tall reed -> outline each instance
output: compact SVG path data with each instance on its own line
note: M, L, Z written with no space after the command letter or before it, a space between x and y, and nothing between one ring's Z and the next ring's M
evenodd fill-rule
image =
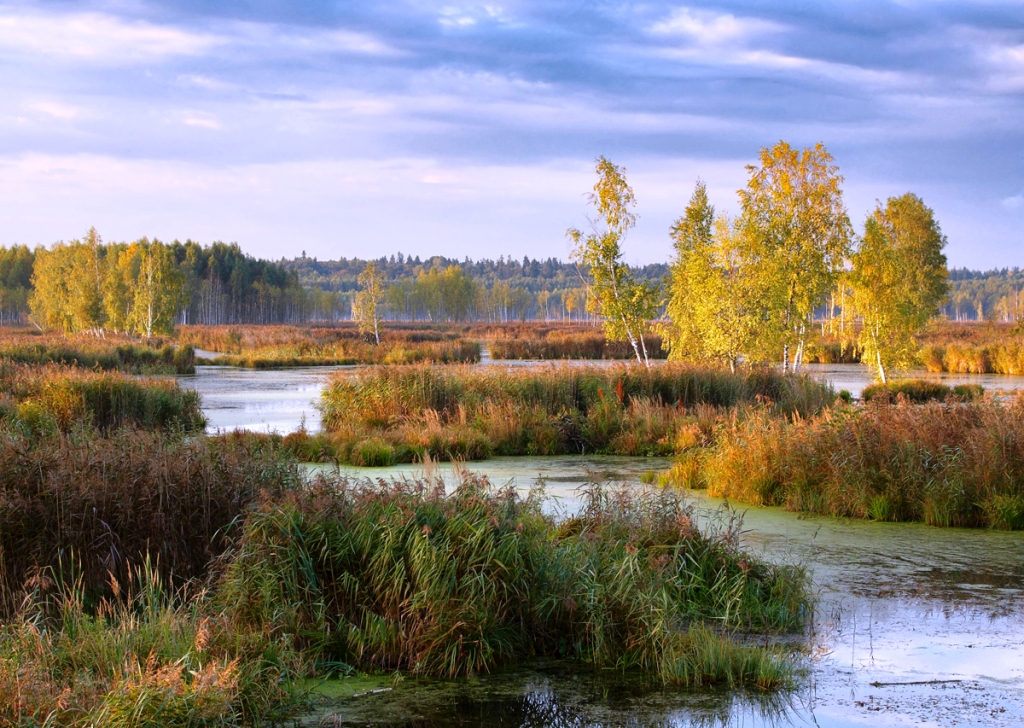
M0 360L0 417L7 427L28 434L47 434L83 426L108 430L123 427L138 427L148 429L174 429L186 432L200 432L206 425L198 394L191 390L182 389L174 379L142 379L115 372L92 371L52 364L40 366L20 365Z
M102 370L114 370L136 374L194 374L194 351L190 345L176 346L159 338L144 342L134 341L127 336L111 334L104 337L83 336L73 337L24 329L0 329L0 359L22 364L56 364Z
M0 616L16 609L24 583L39 568L56 567L62 559L75 558L83 587L91 597L105 592L111 576L123 582L130 566L151 558L163 574L178 580L204 575L209 560L225 548L246 508L262 491L279 495L300 483L297 466L260 440L242 435L220 438L185 439L135 430L120 430L105 438L86 431L34 441L16 433L0 432Z
M771 369L745 369L735 373L671 363L650 368L624 365L601 367L555 366L528 369L459 367L380 367L334 376L322 396L323 425L330 433L337 458L360 465L376 465L417 458L428 452L434 457L476 459L491 455L544 454L599 452L633 455L666 455L675 452L680 429L692 425L693 410L698 407L722 408L759 404L783 415L816 413L834 398L829 388L805 377L785 376Z
M232 621L293 638L301 649L330 664L344 664L365 670L403 670L425 675L458 676L484 671L538 654L569 657L601 666L637 667L683 683L730 681L773 687L788 680L787 666L776 652L734 646L718 629L707 631L705 623L729 629L784 631L800 627L810 608L803 572L762 562L737 550L735 530L701 532L694 513L673 491L593 491L582 513L560 524L544 514L538 494L520 500L512 490L495 490L484 481L469 478L450 495L428 483L361 483L325 481L280 503L268 503L248 519L245 532L219 586L219 598ZM743 659L722 658L730 648Z
M690 474L690 485L706 486L709 494L758 504L783 505L789 509L886 521L919 521L938 526L980 526L1005 529L1024 529L1024 398L1007 402L932 403L921 405L884 403L834 409L815 417L791 422L759 414L741 420L719 433L713 447L701 456L689 455L699 472Z

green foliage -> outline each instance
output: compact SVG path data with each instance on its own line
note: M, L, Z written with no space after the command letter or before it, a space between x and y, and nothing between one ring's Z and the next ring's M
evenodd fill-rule
M782 345L784 367L788 367L790 347L797 346L797 357L806 338L806 327L815 309L822 305L835 284L849 252L852 231L839 186L843 179L823 144L799 151L784 141L761 150L760 166L747 166L750 177L746 188L739 192L743 212L736 224L741 232L742 257L752 266L751 277L758 287L768 311L767 323L758 330L758 351L772 351Z
M621 242L635 223L636 216L631 210L636 204L635 197L625 178L625 171L603 157L597 159L596 171L598 179L589 198L601 219L602 227L590 235L571 227L567 232L574 245L571 257L576 264L585 266L590 276L588 303L590 310L601 315L606 335L611 340L629 340L638 361L650 365L644 335L659 306L659 287L648 282L635 280L628 267L622 261Z
M753 359L753 344L767 314L762 305L767 298L756 288L749 263L740 258L742 247L737 240L742 231L735 230L727 217L716 218L703 182L698 182L686 212L674 224L671 230L676 255L671 266L670 296L666 312L671 322L665 327L672 360L726 362L732 369L743 355Z
M946 242L930 209L915 195L908 193L888 200L884 209L878 207L867 220L863 239L853 257L853 269L848 279L853 292L853 308L863 321L859 342L864 352L863 360L876 369L879 378L884 384L887 371L905 370L915 363L918 347L914 337L937 312L948 291L946 259L941 251Z
M921 403L933 400L943 401L954 392L950 387L939 382L919 379L901 379L883 384L879 383L865 387L862 393L862 399L867 402L877 399L888 401L894 400L900 396L905 397L909 402Z

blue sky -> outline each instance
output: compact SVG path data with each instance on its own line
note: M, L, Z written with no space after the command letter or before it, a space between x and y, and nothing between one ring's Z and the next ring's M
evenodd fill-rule
M585 194L593 182L593 159L602 153L626 168L638 199L639 224L624 245L629 262L656 262L669 258L668 226L684 209L697 177L704 179L718 209L736 212L736 194L760 148L782 139L800 147L823 141L839 163L851 218L858 229L876 200L914 190L934 209L949 241L950 264L977 268L1024 265L1024 2L633 3L542 0L499 2L124 2L0 4L0 245L46 243L79 236L93 224L108 241L148 237L235 241L258 256L366 257L397 252L478 257L566 257L565 228L586 225Z

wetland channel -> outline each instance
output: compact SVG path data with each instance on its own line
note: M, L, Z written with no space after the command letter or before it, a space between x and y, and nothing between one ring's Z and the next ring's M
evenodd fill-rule
M667 688L634 675L543 662L464 681L406 679L393 684L390 677L333 680L318 687L320 708L309 724L341 726L729 726L1024 726L1024 534L799 516L776 508L743 508L743 545L772 559L804 564L811 573L820 600L812 629L800 638L799 677L795 690L767 695L744 691ZM303 423L312 431L320 425L314 403L330 369L316 368L260 371L204 366L180 382L200 392L211 430L241 428L290 432ZM578 457L497 458L468 466L497 485L509 484L524 490L542 484L555 505L569 512L578 504L579 489L592 481L639 486L641 473L669 468L668 458ZM856 393L871 377L861 366L821 365L818 375ZM381 468L342 468L353 477L410 477L422 473L421 465ZM942 376L945 382L980 381L988 389L1024 389L1022 377ZM695 504L708 519L729 517L728 505L694 492ZM434 473L452 483L456 477L450 464L439 464Z

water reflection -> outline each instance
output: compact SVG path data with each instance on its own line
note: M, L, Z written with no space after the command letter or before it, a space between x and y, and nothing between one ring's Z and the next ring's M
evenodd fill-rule
M322 704L314 722L322 726L388 726L394 728L437 728L441 726L505 726L520 728L623 726L642 728L723 728L737 726L769 726L800 725L806 712L794 692L768 693L711 689L697 690L666 686L639 675L609 670L596 671L565 663L540 663L536 665L458 682L407 680L389 691L348 698Z

